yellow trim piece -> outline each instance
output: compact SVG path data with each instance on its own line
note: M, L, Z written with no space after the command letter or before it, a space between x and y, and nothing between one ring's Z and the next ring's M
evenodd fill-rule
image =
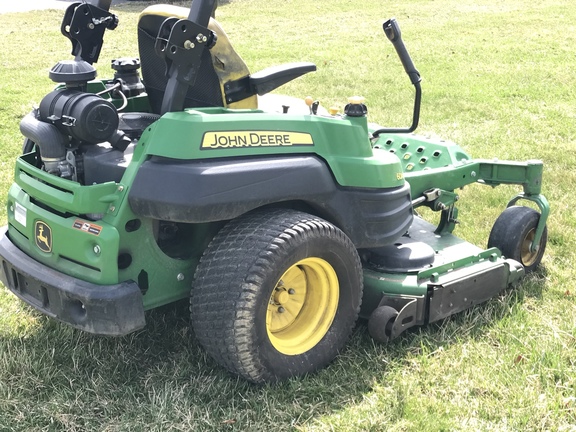
M149 6L143 10L139 16L139 21L145 16L162 16L167 18L172 17L176 17L182 19L187 18L189 13L189 9L183 7L163 4Z
M221 86L224 106L233 109L252 109L258 107L258 100L256 95L244 99L233 103L228 104L224 98L224 84L229 81L235 80L249 75L250 71L241 57L234 49L224 30L216 20L211 19L209 27L217 36L217 43L211 50L214 68L219 78Z

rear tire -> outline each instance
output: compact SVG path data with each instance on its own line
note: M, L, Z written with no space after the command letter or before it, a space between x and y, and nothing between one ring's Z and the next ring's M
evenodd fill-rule
M512 206L503 211L495 222L490 234L488 242L488 247L497 247L506 258L510 258L519 262L524 266L526 273L532 272L540 263L543 257L547 242L547 227L545 227L537 251L531 251L530 246L533 240L540 216L538 212L531 208L523 206Z
M359 312L363 283L360 260L353 244L343 232L328 222L305 213L288 210L269 210L245 215L228 223L211 242L198 265L191 293L191 314L192 326L199 341L217 362L232 372L254 382L272 381L305 374L323 367L331 361L344 346L352 330Z

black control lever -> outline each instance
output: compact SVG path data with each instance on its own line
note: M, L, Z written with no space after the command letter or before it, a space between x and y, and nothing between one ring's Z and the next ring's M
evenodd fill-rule
M96 5L82 2L72 3L66 10L61 26L61 32L65 36L72 42L72 54L78 60L83 60L90 64L96 63L99 57L103 42L104 33L106 29L114 30L118 25L118 17L108 11L112 0L98 0Z
M97 0L96 2L96 6L108 12L111 6L112 0Z
M211 16L213 16L216 6L216 0L197 0L192 2L191 7L189 14L188 19L189 20L198 24L205 27L208 27L209 21Z
M401 37L401 32L398 24L396 20L393 18L383 23L383 28L386 35L393 45L398 55L407 74L408 74L413 85L421 81L421 78L419 73L415 67L411 58L409 55Z
M168 112L179 111L183 109L188 87L194 85L202 59L202 55L205 49L211 47L215 41L215 35L208 28L209 22L216 5L216 0L193 0L188 18L174 22L174 18L169 18L163 23L156 41L155 51L166 61L168 80L161 107L161 114Z
M383 28L384 32L393 45L407 74L415 88L415 98L412 125L407 128L383 128L373 132L373 136L376 137L383 133L411 133L418 127L421 101L421 85L420 87L421 78L420 74L415 67L401 37L401 32L398 23L394 17L383 24Z

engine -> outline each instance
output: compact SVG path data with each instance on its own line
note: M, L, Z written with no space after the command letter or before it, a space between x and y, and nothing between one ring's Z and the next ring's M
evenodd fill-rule
M119 59L112 62L112 66L115 71L114 79L107 83L105 90L97 94L86 92L87 80L95 78L95 71L91 71L84 63L76 61L61 62L51 70L50 76L53 80L64 84L44 97L40 103L39 107L26 116L20 123L20 129L25 138L24 153L36 150L39 154L40 167L50 174L75 181L87 185L111 181L120 181L126 167L130 160L134 144L148 125L159 118L158 115L146 113L122 113L129 98L143 94L145 90L138 73L140 62L136 59ZM102 96L110 96L124 102L119 109L109 100Z

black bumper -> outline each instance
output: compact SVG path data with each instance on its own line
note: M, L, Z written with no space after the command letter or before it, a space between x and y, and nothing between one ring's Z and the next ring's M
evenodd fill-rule
M64 274L49 268L32 259L15 246L8 237L7 226L0 228L0 280L18 297L36 309L49 316L89 333L118 336L127 334L144 327L145 321L141 291L135 282L124 282L114 285L97 285Z

